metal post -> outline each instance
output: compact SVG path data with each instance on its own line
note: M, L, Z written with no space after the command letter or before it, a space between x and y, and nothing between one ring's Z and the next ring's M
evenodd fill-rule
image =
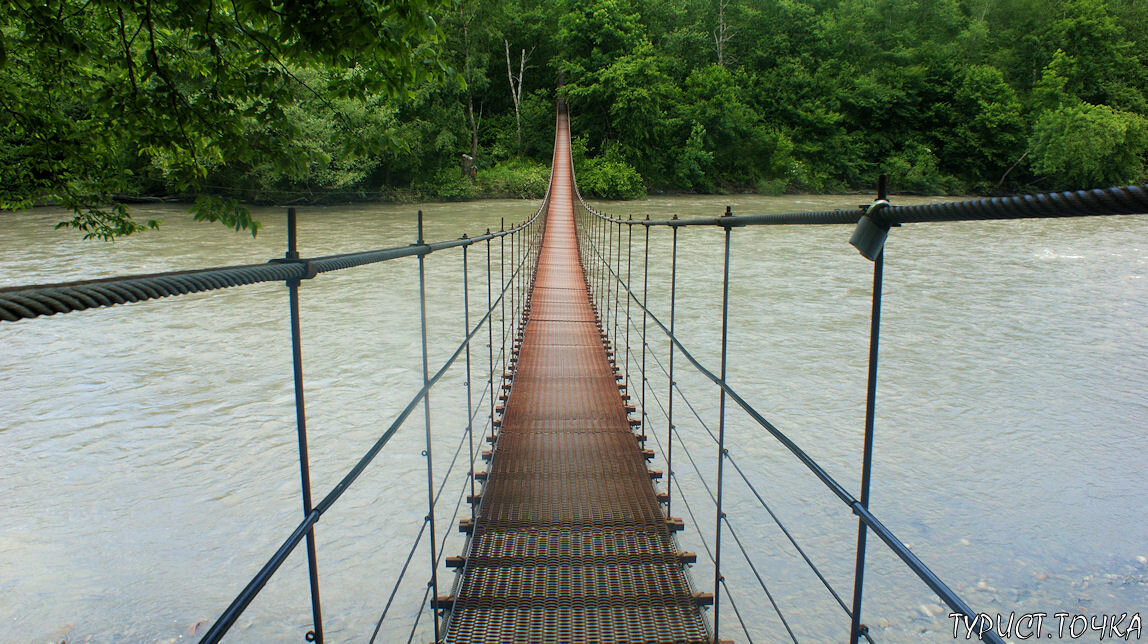
M602 257L599 256L599 248L602 247L602 220L595 216L594 221L594 254L590 255L591 266L594 267L594 291L595 309L600 303L597 296L602 295L602 278Z
M597 290L598 300L598 307L600 315L600 321L604 321L604 309L609 286L607 278L606 246L608 242L608 224L604 218L599 217L598 221L600 232L600 238L596 250L599 280L599 285Z
M611 346L615 353L615 363L617 362L618 340L618 332L620 300L620 291L623 285L621 278L620 262L621 256L621 237L622 225L620 221L617 224L617 245L615 268L616 278L613 323L613 334Z
M506 286L505 269L505 235L499 235L500 247L500 311L502 372L505 373L507 361L506 334L505 313L506 305L505 290ZM500 218L500 233L505 232L505 225L504 218ZM496 395L492 390L492 396Z
M879 337L884 254L883 249L874 257L874 269L867 393L860 502L861 506L868 509L869 501L874 431ZM856 643L868 630L867 626L860 623L861 615L866 547L867 525L859 518L858 537L856 556L854 593L852 609L850 643ZM878 187L878 200L887 200L886 175L881 175Z
M597 277L598 275L598 263L595 257L598 241L598 227L599 221L592 215L587 215L587 229L585 234L587 245L585 255L585 259L589 273L589 279L591 299L592 304L596 304L596 298L598 291Z
M609 339L610 325L610 305L609 301L612 284L611 274L610 270L612 267L608 260L612 251L613 241L613 227L606 221L606 242L603 249L605 252L603 258L604 264L603 277L605 281L605 296L602 303L604 310L604 319L602 331L607 334L607 339Z
M469 451L469 470L470 492L472 499L476 494L476 487L474 467L474 454L472 401L472 371L470 341L469 292L468 269L468 252L469 244L462 246L463 269L464 321L464 335L466 346L466 377L465 382L467 401L467 427ZM476 504L470 503L472 520L474 519ZM463 238L467 237L464 232Z
M289 293L295 402L300 465L303 511L305 517L312 513L312 496L309 467L301 346L301 330L299 306L299 292L300 280L288 280ZM307 634L307 639L322 644L324 640L321 611L314 527L310 526L306 534L306 546L314 630ZM288 208L288 250L284 257L289 260L299 260L299 255L297 248L297 221L295 208Z
M626 321L625 346L626 344L625 365L625 370L627 383L630 383L630 343L631 309L631 300L629 293L631 289L630 285L632 273L631 269L632 259L632 237L633 223L627 225L627 290L628 290L626 311L627 315Z
M493 327L492 267L491 258L491 229L486 228L486 255L488 307L487 311L488 341L488 353L489 367L488 378L491 432L495 434L495 416L496 392L493 383L494 376Z
M433 467L433 459L430 411L430 392L425 390L423 398L426 446L425 451L427 474L429 538L432 595L434 599L432 612L434 621L435 641L440 640L440 629L438 607L437 565ZM418 254L419 273L423 382L424 389L429 387L429 378L425 284L425 254ZM423 212L418 210L418 238L415 245L423 245Z
M721 352L720 379L722 387L719 406L715 529L714 559L715 557L713 620L715 641L719 641L720 617L720 594L721 584L724 579L721 573L721 549L722 523L725 516L723 509L723 484L724 462L726 457L725 442L725 421L727 365L728 313L731 227L727 225L725 229ZM731 209L727 206L725 217L732 217Z
M674 342L676 303L676 275L678 240L678 228L675 224L672 229L673 235L670 306L670 340L668 364L667 434L666 456L667 464L666 485L667 503L667 516L671 516L672 482L674 476L673 463L673 436L675 429L673 422L674 378ZM673 215L673 219L678 219L677 215Z
M651 227L645 226L643 281L642 304L643 311L641 367L642 377L641 402L641 414L643 433L645 432L645 428L649 427L646 403L646 389L648 381L646 368L648 302L647 298L648 292L649 237ZM649 214L645 218L649 220ZM669 487L667 478L667 488Z
M519 233L516 231L510 235L511 257L511 317L512 345L516 343L517 338L519 303L521 291L519 264L518 258L520 243L518 239ZM512 224L511 230L515 230L516 226Z

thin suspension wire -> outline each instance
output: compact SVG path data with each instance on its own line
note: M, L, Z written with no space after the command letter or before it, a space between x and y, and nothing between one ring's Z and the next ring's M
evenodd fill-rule
M390 609L394 599L420 543L428 523L425 516L424 520L407 556L378 621L368 643L373 644Z
M658 449L658 452L661 454L663 459L665 459L666 453L661 441L656 432L650 432L648 436L652 437ZM658 401L660 406L660 401L657 400L656 394L654 394L652 388L650 394L654 397L655 401ZM643 414L643 422L649 416Z
M603 304L605 311L603 331L607 334L607 338L609 341L611 312L610 299L612 287L616 290L616 283L614 267L610 260L612 256L614 232L614 226L607 224L607 240L604 248L606 251L606 266L608 270L606 281L606 290L605 297ZM611 348L614 346L611 341Z
M218 642L235 622L279 568L285 560L305 538L308 531L342 496L357 480L414 412L430 391L442 378L463 353L466 346L463 341L422 388L406 405L366 452L298 525L292 533L233 600L212 626L204 637L204 642ZM395 257L425 254L436 249L467 245L474 241L460 239L453 241L409 246L396 250ZM482 325L492 325L495 310L492 304L472 331L467 334L467 339L471 339L480 332ZM507 292L504 287L495 303L500 302L505 298Z
M408 637L407 644L411 644L413 640L423 613L421 609L416 614L415 619ZM420 606L426 606L428 601L431 590L431 586L428 584L421 601ZM436 636L436 642L438 639Z
M827 580L821 570L816 566L785 525L774 512L757 489L749 479L736 460L732 453L727 450L726 455L729 461L751 492L770 516L792 545L846 614L851 616L852 612L838 593ZM693 414L696 419L716 445L717 437L709 427L679 387L675 385L678 394ZM660 406L662 401L657 400ZM663 406L663 415L665 410Z
M746 483L750 490L800 555L824 586L847 615L851 616L851 612L841 597L829 583L818 567L813 563L805 551L797 542L788 529L777 516L756 489L749 481L745 474L731 455L729 459L731 464Z
M717 504L717 498L713 491L705 480L696 462L678 431L674 431L673 436L677 438L683 450L698 476L699 481L716 506Z
M758 582L791 638L796 644L797 640L793 631L773 596L749 555L736 532L729 523L727 518L723 518L744 558L745 558Z
M755 576L765 592L770 601L786 628L790 633L791 637L794 637L794 642L796 640L789 625L769 590L766 586L764 582L752 560L751 560L733 526L729 522L728 517L723 516L723 520L733 536L739 548L749 564ZM791 543L796 547L808 564L822 581L837 600L839 604L844 604L837 594L828 584L828 583L804 553L796 543L788 532L768 507L767 505L766 508L777 523L790 539ZM699 478L700 483L709 495L712 501L716 503L716 499L713 493L705 481L695 460L680 435L680 432L674 432ZM725 585L724 577L721 582L724 587ZM735 467L740 473L740 468ZM661 447L659 440L659 448ZM761 500L759 495L759 500ZM692 510L691 517L692 519Z
M839 604L843 604L839 596L828 583L817 567L813 565L809 559L796 543L792 536L782 523L777 518L768 507L752 485L745 476L743 472L735 464L735 469L737 469L747 484L763 504L773 517L775 521L787 536L802 555L803 558L815 573L829 591L835 598ZM717 438L713 436L713 433L700 417L697 412L690 403L688 399L677 384L670 377L671 389L670 403L671 407L673 398L672 393L673 389L677 389L678 393L687 404L695 416L713 440ZM719 385L720 388L725 394L728 389L728 385L722 386L720 378L707 371L694 359L687 353L684 355L693 362L694 366L703 372L708 377ZM672 360L672 350L678 343L673 334L672 327L668 329L659 321L655 318L654 320L670 338L671 354L671 362ZM755 419L760 423L764 423L767 429L772 429L768 422L758 417L761 415L755 413L751 408L747 409ZM741 407L747 408L747 403L733 392L728 392ZM636 295L633 293L628 284L627 286L628 297L635 298L636 300ZM643 302L642 307L644 316L648 316L649 312L648 308ZM871 642L873 641L867 632L862 631L861 635ZM838 496L842 496L841 492L835 488L831 486L832 491L838 492ZM671 302L671 315L673 315L673 299ZM676 237L677 228L675 225L673 228ZM661 367L660 361L657 361L656 354L652 354ZM643 374L643 383L647 380L645 374ZM695 463L693 463L695 471L699 471ZM681 486L675 482L675 484L681 492ZM662 367L663 371L669 375L664 366ZM648 417L644 410L643 414L643 418ZM846 614L850 614L850 611L846 608L845 610ZM673 319L671 316L671 324L673 323ZM666 412L665 407L663 407L663 411ZM602 254L598 254L600 259ZM681 438L679 436L679 442L681 442ZM996 634L989 633L990 636ZM672 440L670 443L672 449ZM672 470L670 479L672 479ZM933 587L930 582L930 587ZM675 245L675 252L676 250L676 243ZM683 449L685 446L683 442ZM727 453L727 457L729 457L728 452ZM646 344L644 341L644 347ZM658 400L658 401L660 405L660 400ZM700 471L699 474L699 479L700 478ZM616 272L614 275L617 276Z
M745 623L729 589L728 584L723 580L722 584L726 591L726 596L741 626L746 638L748 644L753 644L753 640L749 633Z
M694 528L711 562L714 560L714 555L704 535L698 527L700 524L697 520L686 497L679 481L675 478L672 482L677 487L680 498L691 520L691 524Z
M411 633L406 640L406 644L409 644L414 641L414 635L419 627L419 622L422 617L422 612L420 609L414 616L414 622L411 627ZM442 559L443 554L447 540L450 534L443 534L442 543L439 554L434 561L435 570L439 567L439 563ZM422 601L420 606L426 606L430 593L434 587L432 583L427 583L427 588L422 594ZM454 522L458 517L458 510L463 502L463 494L459 494L458 500L455 504L455 513L451 514L450 522ZM434 551L434 542L429 542L430 548ZM476 453L472 453L471 458L472 462L476 457ZM439 641L439 637L435 636L435 642ZM435 611L436 624L437 622L437 611ZM461 490L466 491L465 485ZM454 453L457 459L458 452ZM438 491L442 494L442 488ZM458 446L461 448L461 441ZM437 599L437 591L435 596Z
M415 553L427 526L427 517L424 516L424 521L393 587L383 611L376 625L370 641L374 641L385 618L391 606L398 589L406 574L410 563ZM437 504L438 500L449 477L462 445L461 440L455 455L436 496L435 503ZM473 421L479 412L489 389L484 389L473 414L469 414L468 425L473 426ZM471 445L471 471L473 475L473 463L478 453ZM454 516L448 524L454 523ZM463 440L467 439L465 434Z

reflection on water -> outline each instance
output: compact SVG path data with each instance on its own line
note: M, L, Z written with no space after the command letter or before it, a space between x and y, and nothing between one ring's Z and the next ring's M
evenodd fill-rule
M893 231L888 245L872 508L935 571L981 611L1121 613L1148 607L1148 476L1141 464L1148 413L1148 217L913 225ZM193 637L200 620L213 620L301 518L286 297L283 285L266 284L0 326L0 484L9 518L0 525L0 641L152 641ZM849 247L843 226L738 229L733 236L729 381L850 490L859 486L872 265ZM318 496L328 491L417 391L421 381L416 262L400 261L321 276L302 288L302 315L313 486ZM332 641L361 641L370 635L426 511L422 422L416 416L316 528L326 629ZM0 286L262 261L283 254L283 212L259 212L266 226L257 239L190 221L178 206L138 210L165 221L164 230L106 246L50 229L59 212L6 213L0 245ZM735 409L726 423L731 456L846 601L851 590L856 521L796 460ZM801 641L846 640L846 618L740 479L726 469L729 520ZM716 430L718 396L678 357L674 374L700 422L678 396L674 417L696 469L676 442L674 469L686 493L673 510L703 526L683 533L683 547L701 553L693 581L704 589L713 582L704 552L713 539L713 505L698 478L713 486L715 447L702 424ZM952 641L947 608L871 538L864 615L879 641ZM688 229L680 237L677 327L701 362L717 368L720 343L721 231ZM313 256L413 242L414 206L300 209L300 251ZM301 637L310 623L305 561L296 554L235 626L233 641L291 641ZM864 197L678 197L604 206L613 213L713 215L730 203L738 214L853 207ZM450 250L427 258L432 370L452 353L462 334L461 253ZM536 202L508 201L424 206L428 240L449 238L529 217ZM785 640L785 632L736 546L724 540L723 572L754 641ZM466 425L464 371L455 369L431 398L436 476L447 472ZM422 602L428 553L420 551L381 631L380 641L406 641ZM670 234L656 229L650 235L649 296L653 312L668 321ZM649 432L664 446L668 381L649 358ZM436 514L450 555L463 543L448 524L466 473L456 464ZM486 301L485 247L471 249L471 315ZM621 238L639 285L644 232ZM724 605L723 638L746 639ZM650 328L650 345L664 366L667 342ZM480 334L474 360L487 364L486 334ZM432 639L425 614L415 631L419 642ZM630 332L637 352L641 318ZM635 373L640 353L627 356Z

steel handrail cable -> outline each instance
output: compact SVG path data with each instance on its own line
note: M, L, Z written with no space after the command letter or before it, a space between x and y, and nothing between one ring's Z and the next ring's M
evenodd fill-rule
M881 219L887 226L915 223L1080 217L1148 214L1148 185L1130 185L1098 189L1057 192L905 206L890 206L882 210ZM591 208L582 201L583 205L591 214L611 222L648 226L718 226L855 224L868 206L852 210L815 211L773 214L662 220L631 220L611 217Z
M380 437L348 473L312 510L300 523L296 529L232 602L200 642L217 642L246 608L306 533L355 481L389 441L427 394L445 374L465 349L467 345L492 316L493 307L486 312L459 346L438 371L420 389ZM505 284L494 305L501 301L508 288Z
M744 547L736 531L724 513L722 518L750 567L759 584L793 640L797 641L789 624L773 596ZM673 432L694 469L702 486L716 505L716 497L706 482L687 445L675 426ZM691 518L694 518L691 511Z
M429 518L424 517L424 521L393 587L386 604L369 641L374 642L389 610L408 569L410 563L425 531ZM482 404L491 388L489 383L483 390L475 405L475 410L470 416L471 423L476 418L481 410ZM454 465L454 460L444 476L443 486L449 477ZM462 443L465 442L466 434L464 433L458 449L455 454L455 460L461 449ZM448 525L452 523L457 516L458 505L456 505L456 511ZM485 431L489 426L489 421L482 426L481 431ZM481 450L476 450L472 455L472 462ZM465 494L465 484L462 489ZM438 494L442 492L441 486Z
M727 450L726 455L729 459L744 481L802 557L807 564L838 603L844 610L847 616L852 616L851 612L845 605L838 594L831 586L820 571L812 562L787 529L769 507ZM729 519L723 516L723 520L729 529L759 584L793 640L797 641L792 630L770 591L754 565ZM672 434L676 436L700 481L703 487L709 495L712 501L716 503L716 499L706 482L698 465L676 426L671 428ZM676 382L671 384L712 440L716 443L717 438L690 402ZM655 401L659 407L663 416L668 418L668 413L665 406L655 392L651 392ZM668 377L668 372L655 354L651 354L663 373ZM619 282L627 286L628 294L632 295L628 282L623 282L618 275ZM655 433L655 438L664 459L664 451ZM872 638L866 633L862 634L872 643ZM741 618L735 606L734 609L741 623ZM627 307L630 301L634 297L628 297ZM631 319L628 313L627 324ZM641 377L646 378L644 371ZM648 417L644 410L643 416ZM742 621L743 631L745 627ZM648 344L644 345L649 348Z
M494 308L498 306L508 290L509 286L505 284L498 297L494 301L491 309L487 311L450 357L428 382L427 388L422 388L404 411L405 415L409 415L415 406L449 369L465 349L468 342L473 339L478 332L492 316ZM335 495L328 504L326 497L317 507L328 508L357 477L370 461L361 461L351 471L344 480L337 485L328 496ZM369 456L373 459L377 452L369 450L364 459ZM401 419L405 422L405 416ZM381 444L376 446L381 448Z
M14 322L20 320L161 298L266 282L308 279L322 273L435 252L517 233L534 223L542 215L541 208L528 221L512 229L453 240L293 260L274 259L266 263L121 276L99 279L37 285L24 285L0 288L0 321Z
M411 559L416 551L429 520L429 514L424 520L423 524L392 590L390 597L378 622L370 641L374 641L394 597L404 578ZM457 461L468 435L465 431L461 437L451 462L435 495L432 505L436 507ZM474 411L470 413L468 421L472 423L481 410L482 404L486 397L487 393L491 394L493 401L493 378L491 377L483 388L482 392L475 406ZM457 518L466 489L465 482L456 501L456 506L450 520L446 525L452 525ZM446 542L451 534L447 531L443 537L442 542L434 563L436 569L442 559ZM470 453L470 463L473 464L481 451L481 443L479 449ZM480 431L484 433L491 426L489 418ZM484 323L480 321L475 330L476 334ZM499 351L500 358L505 352L505 345ZM509 287L509 279L503 289L504 294ZM417 616L412 631L417 628L418 620ZM518 272L517 269L511 276L511 281ZM420 607L419 616L423 613ZM426 604L426 596L422 605ZM469 342L469 337L463 344Z
M688 351L677 337L644 305L637 303L697 370L721 389L757 423L779 441L827 487L853 511L923 582L954 610L968 617L973 617L977 614L913 553L881 522L791 439L768 420L726 383L706 368ZM990 630L980 635L982 639L998 644L1004 643L995 632ZM707 220L711 223L729 224L730 216ZM636 296L627 285L628 296L637 300ZM648 220L633 220L634 223L647 224ZM682 220L671 220L673 225Z
M792 535L786 526L773 511L739 465L731 452L727 450L726 456L745 484L804 560L848 616L852 617L852 612L846 605L839 595L829 583L820 570L811 560ZM704 420L699 414L675 382L674 388L702 427L716 444L717 438Z
M759 584L793 640L797 641L784 615L744 547L736 531L724 513L722 518L750 567ZM702 486L716 505L716 497L706 482L687 445L675 427L673 432L694 469ZM691 511L691 519L695 520Z
M756 488L750 481L731 453L727 451L727 458L755 497L794 547L805 562L818 578L826 589L843 609L847 616L852 616L852 612L834 589L785 525L773 511ZM675 382L674 388L698 421L716 444L716 438L708 426ZM664 405L656 393L652 390L650 394L658 405L663 417L668 418L668 414ZM664 374L669 375L654 353L650 354L661 368ZM665 454L657 438L657 434L653 434L658 445L660 451L665 459ZM648 414L643 411L643 418L649 418Z

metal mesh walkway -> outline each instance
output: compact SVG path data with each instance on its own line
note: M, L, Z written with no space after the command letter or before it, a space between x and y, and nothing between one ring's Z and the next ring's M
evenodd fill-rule
M623 396L624 387L609 360L589 297L578 255L573 216L568 120L560 115L554 157L554 174L547 223L517 364L464 568L453 602L445 639L451 642L709 642L696 597L692 595L666 519L660 508L640 446L630 425Z

